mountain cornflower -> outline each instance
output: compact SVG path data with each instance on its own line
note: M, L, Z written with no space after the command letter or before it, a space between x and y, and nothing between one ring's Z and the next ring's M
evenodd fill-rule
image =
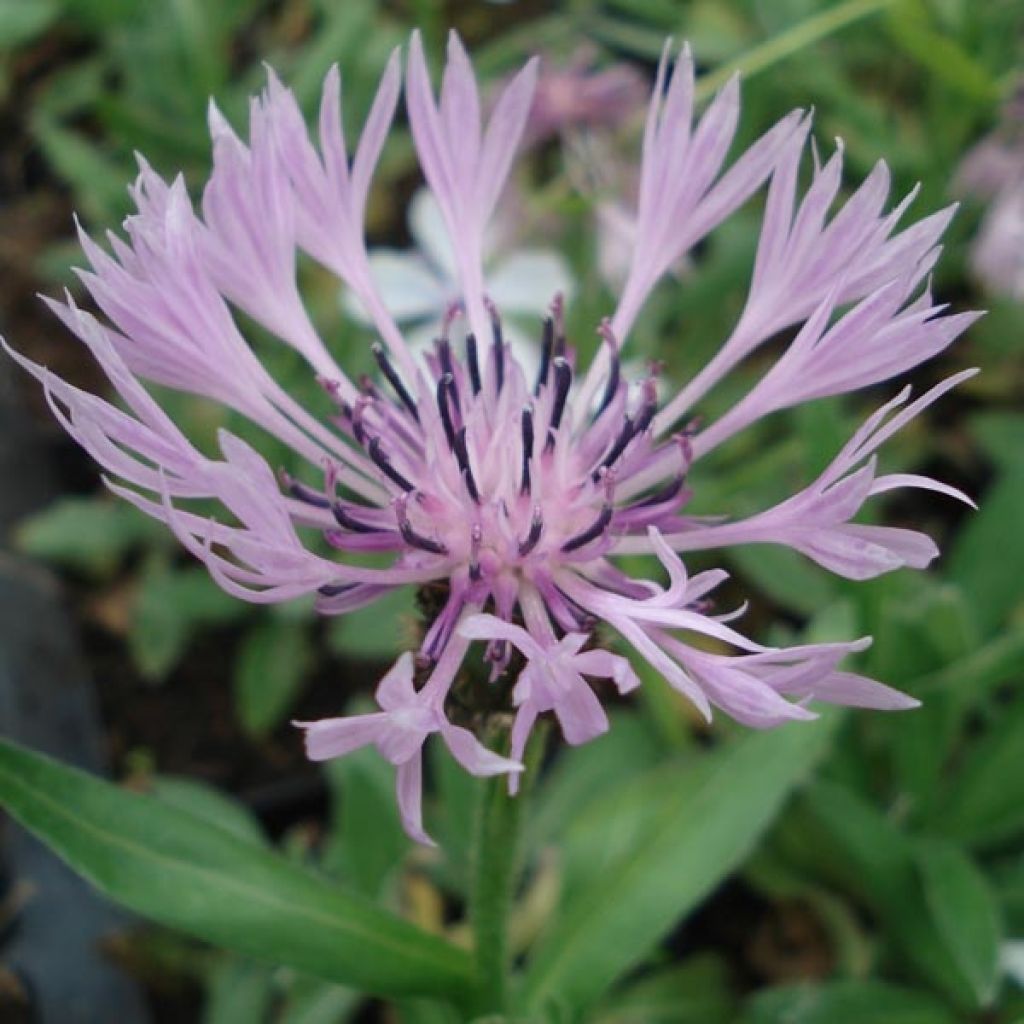
M689 51L662 59L643 134L633 245L620 301L597 327L602 344L588 370L579 366L556 294L539 329L539 371L529 380L511 353L483 270L484 238L524 131L538 68L532 60L508 83L485 119L471 65L457 37L451 36L439 99L435 99L418 34L408 48L405 103L417 154L455 254L461 297L439 322L433 352L415 358L374 285L363 230L367 192L400 97L400 57L393 53L351 160L342 131L339 72L327 74L314 145L293 96L271 72L265 91L252 101L247 143L211 108L214 166L197 214L179 177L168 183L143 161L132 193L137 209L106 251L81 232L88 268L79 274L99 313L82 311L70 297L48 304L100 362L122 402L118 406L68 384L16 352L11 355L40 380L58 421L107 470L109 488L168 526L225 591L255 603L276 603L314 593L320 614L341 616L399 587L430 587L438 606L417 650L403 655L378 687L379 712L303 724L311 758L331 758L372 743L397 769L399 806L408 832L421 840L421 747L434 732L474 774L520 773L525 742L538 717L553 712L567 743L584 743L609 727L592 680L605 679L622 693L639 685L629 661L600 647L613 632L708 718L713 705L756 729L814 717L809 700L884 709L910 708L915 700L838 666L868 641L772 648L745 637L708 603L725 572L688 573L680 553L739 544L786 545L847 578L864 579L904 566L925 567L937 550L921 532L853 521L868 498L898 488L919 487L967 500L950 486L911 474L879 474L875 454L883 442L971 372L954 375L910 403L906 389L869 417L826 469L796 496L743 520L687 515L689 467L744 428L776 410L887 381L941 352L975 319L935 304L926 285L951 208L898 229L910 197L886 213L889 173L882 162L832 215L841 182L841 147L798 189L798 172L810 130L809 115L795 110L728 163L739 112L739 83L733 78L695 120L693 63ZM736 327L708 365L659 409L654 376L628 382L621 372L621 355L648 296L670 267L767 182L766 206L749 295ZM308 317L295 281L299 250L337 275L374 322L378 380L349 378ZM141 382L200 394L245 416L310 463L307 480L280 475L250 444L221 431L218 458L198 452ZM481 656L514 719L508 751L493 753L452 717L465 702L450 699L462 667ZM333 415L321 420L302 407L267 373L244 338L239 313L299 352L333 401ZM796 331L767 374L728 413L696 429L694 414L709 389L771 337ZM617 554L655 554L668 581L632 577L615 564ZM227 514L212 520L193 503L213 499ZM333 551L308 546L317 531Z

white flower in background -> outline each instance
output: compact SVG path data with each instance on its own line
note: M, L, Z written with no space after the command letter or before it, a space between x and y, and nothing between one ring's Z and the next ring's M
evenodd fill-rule
M428 347L437 333L438 324L452 304L462 300L455 257L439 207L428 188L421 188L411 200L407 222L414 246L408 249L381 247L370 250L370 268L386 308L404 329L405 336L414 350ZM529 374L539 367L541 327L550 295L560 293L569 301L575 288L566 260L554 250L539 248L509 249L514 232L513 218L498 216L484 240L489 299L502 310L504 333L518 361ZM372 322L353 294L347 291L342 300L347 311L366 324Z

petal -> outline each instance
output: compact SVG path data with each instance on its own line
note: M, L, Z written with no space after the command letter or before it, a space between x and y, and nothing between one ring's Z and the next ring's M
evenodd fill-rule
M404 652L381 680L376 691L376 698L381 707L390 711L410 704L415 701L416 693L413 681L414 668L412 652Z
M377 741L386 723L387 715L380 713L327 719L314 722L293 722L294 725L305 730L306 755L313 761L321 761L343 756Z
M424 845L433 846L437 844L425 833L422 822L422 755L418 750L415 755L396 769L396 789L401 819L406 832L414 840Z
M523 766L520 762L502 757L481 744L469 730L453 725L445 720L440 729L441 734L453 756L467 771L476 776L487 776L510 772L514 773L523 771Z

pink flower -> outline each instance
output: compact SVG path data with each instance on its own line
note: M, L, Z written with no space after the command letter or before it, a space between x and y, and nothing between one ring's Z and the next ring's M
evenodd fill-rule
M552 712L569 743L582 743L607 729L608 720L589 679L608 679L623 694L638 684L627 660L595 646L602 622L707 716L714 705L755 728L813 716L810 700L894 710L913 700L838 666L868 641L773 649L748 640L708 603L725 572L688 573L679 553L753 543L789 546L843 576L861 580L902 566L923 567L937 554L932 540L913 530L857 524L853 519L870 496L913 486L964 498L945 484L910 474L878 475L875 452L893 433L968 374L958 374L908 405L906 391L868 418L827 469L795 497L745 519L688 516L690 465L761 417L802 402L886 382L941 352L971 323L974 314L947 315L926 286L950 210L898 230L909 199L885 212L889 175L882 164L830 218L840 182L841 147L800 193L796 182L811 123L797 110L727 163L739 113L739 83L731 80L695 124L693 63L686 50L672 67L666 50L648 115L622 296L598 328L602 347L581 381L557 294L540 330L539 370L529 378L507 342L483 264L485 234L527 124L537 72L532 61L504 88L486 119L469 59L453 34L438 100L433 93L419 37L409 45L406 106L419 159L447 232L460 297L443 315L432 352L417 358L376 290L363 233L365 201L400 93L400 58L392 56L351 161L340 124L340 76L333 70L325 80L317 144L310 140L293 96L274 76L252 105L246 142L213 109L214 171L197 215L179 178L168 184L143 162L133 194L138 210L107 251L81 235L90 268L80 275L100 314L81 312L69 298L50 306L102 365L122 402L119 407L73 387L17 353L10 354L40 380L60 422L109 474L108 486L169 527L227 591L254 602L278 602L313 593L321 614L344 614L404 585L443 584L446 598L415 655L404 654L378 687L379 713L304 724L310 756L322 760L372 743L398 770L399 802L407 830L421 841L420 750L434 732L473 774L511 773L513 788L528 735L538 717ZM621 355L647 296L688 251L769 180L767 206L749 296L735 329L708 366L660 410L656 380L625 381ZM346 375L342 355L316 333L295 285L295 262L301 251L338 276L373 324L379 378L358 382ZM276 474L256 448L222 431L217 455L201 453L188 442L140 381L200 394L246 417L310 464L303 480ZM446 699L475 640L496 679L516 666L511 759L489 751L448 719ZM333 415L321 419L299 405L267 372L244 337L244 316L302 356L333 402ZM730 411L698 430L687 425L705 393L753 351L787 327L797 331L762 379ZM617 554L655 553L668 582L631 577L615 564ZM333 553L309 547L309 531L320 531ZM211 499L225 510L219 522L205 514ZM715 654L693 642L694 635L715 641Z

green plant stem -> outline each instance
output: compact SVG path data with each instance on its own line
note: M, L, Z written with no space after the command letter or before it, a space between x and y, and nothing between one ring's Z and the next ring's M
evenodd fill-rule
M732 74L738 71L749 77L792 55L854 22L892 6L897 0L846 0L783 31L701 78L696 88L699 99L707 98L728 81Z
M507 1010L510 957L508 940L509 920L520 864L520 825L524 812L524 804L539 766L545 745L547 729L541 722L527 748L523 778L518 796L509 796L507 776L498 776L482 782L476 821L471 872L470 918L474 932L475 960L478 984L474 1008L476 1013L501 1015Z

